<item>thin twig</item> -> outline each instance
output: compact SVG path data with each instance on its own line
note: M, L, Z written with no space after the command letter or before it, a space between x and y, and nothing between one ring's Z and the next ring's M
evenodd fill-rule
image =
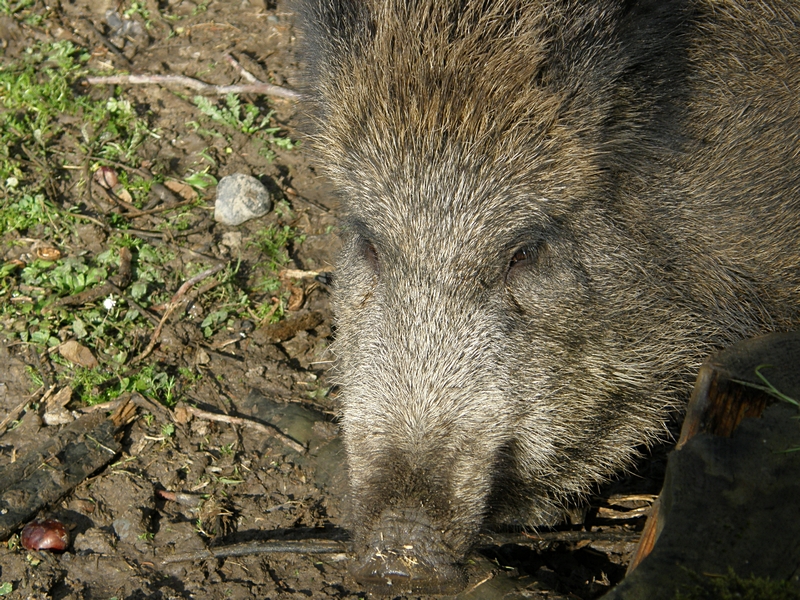
M127 171L136 173L146 180L153 180L153 174L148 171L148 170L128 165L124 163L107 158L93 155L89 157L92 160L98 162L104 162L123 169Z
M244 79L251 83L261 83L255 76L248 71L230 54L226 53L224 56L227 61L239 72Z
M144 230L129 228L125 229L119 228L112 228L113 230L124 234L128 234L136 236L141 238L150 239L154 238L163 240L167 238L167 234L159 232Z
M215 274L223 269L227 266L227 263L220 263L215 266L194 276L185 282L172 297L170 304L177 306L179 300L191 287L210 276Z
M300 99L301 95L295 91L268 83L256 83L224 86L209 84L187 76L179 75L117 75L113 76L87 77L84 81L88 84L93 85L161 85L168 86L173 85L190 88L202 94L219 95L252 93L284 98L294 100Z
M9 412L6 416L0 423L0 436L4 434L9 424L18 418L28 404L37 396L41 393L45 386L41 386L39 389L26 399L21 402ZM49 389L52 391L52 387Z
M165 312L154 332L148 345L143 352L131 361L131 365L135 365L151 353L159 339L164 325L169 318L178 306L181 298L192 286L206 278L215 274L225 268L226 263L221 263L211 268L202 272L186 281L178 290L167 305Z
M276 438L284 444L301 454L305 453L306 449L303 445L284 434L274 426L270 425L265 425L261 423L239 417L208 412L186 404L185 408L189 413L198 418L247 427L251 428Z
M477 546L488 546L510 544L517 544L524 545L539 542L580 542L584 541L595 542L637 542L641 536L641 532L626 530L614 530L610 531L559 531L537 532L530 533L522 532L515 534L482 534Z
M286 278L301 279L313 279L320 275L321 271L302 270L294 269L284 269L279 272L279 278L282 279Z
M113 228L105 223L91 216L78 213L69 213L71 217L86 220L97 225L97 226L101 227L104 231L108 233L114 230L123 231L116 228Z
M275 540L252 542L212 548L192 553L173 555L162 560L162 564L166 564L178 562L195 561L213 558L219 559L229 557L268 553L324 554L345 554L348 547L342 542L334 540L314 539L312 540Z
M127 211L123 216L134 218L142 216L142 212L132 204L123 199L112 190L101 185L100 187L108 199Z
M184 206L196 203L199 199L194 199L190 200L185 200L171 205L167 205L146 210L142 210L138 211L136 215L131 215L137 217L154 214L171 210L180 208Z

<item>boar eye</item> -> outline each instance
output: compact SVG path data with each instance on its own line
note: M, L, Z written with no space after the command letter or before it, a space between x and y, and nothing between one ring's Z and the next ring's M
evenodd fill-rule
M518 265L523 265L529 263L531 259L532 251L530 248L525 247L518 250L516 252L511 259L509 266L509 269L513 268Z
M546 252L546 244L542 241L535 244L530 244L519 248L515 251L510 260L508 266L506 281L509 282L520 274L527 272L534 268L539 269L545 260Z
M513 269L535 266L542 261L542 257L546 250L544 240L539 242L521 247L516 250L509 262L509 272Z
M362 245L362 255L373 271L377 274L380 272L380 263L377 251L373 243L367 240L365 240Z

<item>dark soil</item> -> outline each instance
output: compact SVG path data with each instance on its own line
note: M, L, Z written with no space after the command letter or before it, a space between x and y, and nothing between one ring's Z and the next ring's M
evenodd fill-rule
M208 337L200 323L217 308L213 294L198 295L170 317L145 362L169 373L186 368L197 375L174 391L177 403L167 407L146 395L133 394L138 417L120 430L121 451L105 466L36 516L60 519L70 529L71 545L63 554L23 550L16 534L0 545L0 584L11 584L13 598L361 598L368 594L347 575L347 553L308 554L301 547L280 553L253 553L223 558L210 557L204 551L248 542L346 540L345 459L337 437L335 389L329 380L331 315L324 277L292 282L304 295L276 326L255 318L234 323ZM239 262L241 277L253 275L260 265L259 249L247 242L268 224L291 225L305 238L290 246L290 268L331 272L337 248L337 201L325 181L316 175L305 145L290 151L278 149L272 161L260 154L243 132L216 137L186 124L201 121L190 91L150 85L122 86L122 92L158 133L139 149L139 165L176 180L205 168L217 178L238 172L257 176L291 212L272 213L235 228L213 221L214 187L184 217L189 225L175 231L166 211L130 219L130 226L175 257L165 266L164 291L174 295L189 262L206 269L222 262ZM140 2L152 16L143 34L118 42L122 50L111 48L107 10L122 10L113 0L56 0L48 7L32 3L44 19L34 24L3 16L3 61L15 60L32 41L65 39L91 52L90 69L149 74L182 74L221 86L242 81L241 73L224 59L228 53L259 79L297 89L300 77L294 16L283 2L171 0ZM614 520L637 503L635 498L613 510L599 501L573 525L539 540L489 544L470 558L471 589L462 598L597 598L622 578L643 519ZM0 468L8 467L44 443L64 426L44 424L42 397L66 367L51 352L16 339L0 343L0 418L28 402L5 433L0 432ZM108 249L107 233L101 226L116 208L105 203L95 184L93 201L87 201L85 189L55 177L52 200L91 218L58 247L64 255L94 256ZM243 100L271 106L275 121L292 139L302 139L301 118L296 102L244 95ZM192 413L187 407L274 427L310 448L301 455L261 430ZM31 233L1 248L4 261L22 257L45 241ZM66 406L74 418L89 410L75 398ZM144 332L132 354L144 351L153 329ZM106 94L105 88L81 86L81 93ZM44 379L41 387L31 381L31 368ZM639 488L657 489L646 477ZM150 308L156 322L165 314ZM74 152L65 140L64 153Z

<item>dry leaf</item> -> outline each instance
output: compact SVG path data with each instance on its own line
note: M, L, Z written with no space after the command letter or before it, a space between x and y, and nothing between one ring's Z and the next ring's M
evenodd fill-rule
M296 311L302 308L304 302L305 296L304 289L300 286L290 286L290 297L287 304L287 309L290 311Z
M116 196L121 200L129 204L133 204L133 199L131 195L125 188L121 186L117 186L113 191Z
M62 257L62 253L58 249L51 247L47 247L43 246L36 249L36 254L37 258L48 261L54 261L58 260Z
M198 198L198 194L192 187L185 183L174 180L168 180L163 183L169 190L177 194L185 200L192 201Z
M192 420L192 415L184 405L178 404L173 410L173 417L176 423L181 424L185 424Z
M66 359L75 364L88 368L93 368L97 367L99 363L88 348L73 340L69 340L60 346L59 353Z

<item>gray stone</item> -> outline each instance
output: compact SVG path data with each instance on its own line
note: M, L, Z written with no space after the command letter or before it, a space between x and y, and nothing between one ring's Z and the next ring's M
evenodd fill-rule
M260 181L254 177L238 173L221 178L218 185L214 219L223 224L234 226L239 225L251 219L262 216L271 210L272 203L269 193Z

